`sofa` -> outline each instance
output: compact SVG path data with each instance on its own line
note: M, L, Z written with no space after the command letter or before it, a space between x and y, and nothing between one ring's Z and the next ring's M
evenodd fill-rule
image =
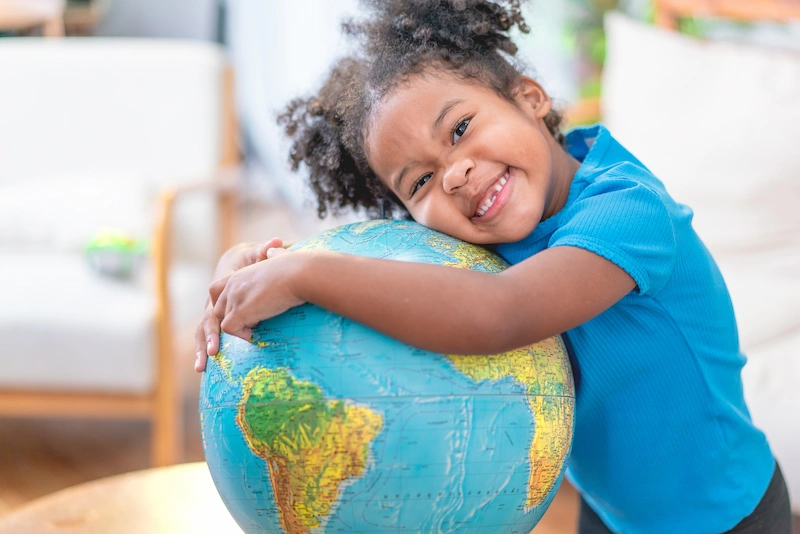
M744 393L754 422L765 432L787 480L794 512L800 512L800 158L795 144L800 137L800 52L740 42L700 39L636 21L616 12L606 16L607 56L603 77L602 116L611 133L662 180L673 197L694 209L693 225L718 263L731 295L739 328L741 351L749 358L743 370Z
M175 345L176 334L197 325L216 260L231 232L227 226L236 189L220 176L220 169L235 162L236 153L230 101L230 76L222 49L210 43L148 39L42 38L2 38L0 44L0 277L4 282L0 329L5 349L0 357L0 417L74 417L104 419L142 419L152 422L152 463L167 464L180 460L182 423L176 365L191 366L194 350L191 334L184 345ZM126 258L124 249L103 248L103 232L119 241L144 244L129 269L114 269L90 261L98 251ZM177 353L191 358L177 363Z

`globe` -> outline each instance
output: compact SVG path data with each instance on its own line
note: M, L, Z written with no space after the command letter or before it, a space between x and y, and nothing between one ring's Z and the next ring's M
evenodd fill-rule
M255 326L250 342L222 334L219 353L210 359L202 379L199 406L203 447L209 471L225 505L245 533L295 533L348 532L371 533L529 533L547 509L563 476L573 439L574 386L567 352L560 336L502 354L465 356L432 353L396 341L369 328L310 304L305 304ZM422 262L496 273L507 267L504 261L489 251L430 230L413 222L381 220L340 226L296 244L292 249L319 249L400 261Z

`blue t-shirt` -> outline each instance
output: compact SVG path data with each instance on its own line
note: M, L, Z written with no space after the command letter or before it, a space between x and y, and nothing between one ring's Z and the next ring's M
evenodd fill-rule
M737 328L729 295L716 264L692 228L692 210L672 200L662 184L600 125L574 130L567 137L567 150L582 163L575 175L564 208L539 224L530 236L518 242L498 245L497 251L513 265L549 247L568 246L584 248L616 264L631 276L638 286L604 313L565 333L581 376L577 392L574 442L567 475L595 511L612 530L629 533L715 533L729 530L754 510L766 490L774 470L774 460L764 434L754 427L744 400L740 371L746 359L739 349Z

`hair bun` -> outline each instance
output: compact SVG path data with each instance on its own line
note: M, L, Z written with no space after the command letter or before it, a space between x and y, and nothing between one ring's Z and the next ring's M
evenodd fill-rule
M509 0L505 2L492 2L485 0L362 0L362 4L372 13L364 22L347 22L344 26L346 33L364 38L367 56L377 56L389 45L393 48L403 50L410 54L416 54L421 49L444 49L459 54L471 54L485 55L498 51L502 51L511 55L516 54L517 48L508 35L509 30L515 25L524 33L530 32L521 15L520 0Z

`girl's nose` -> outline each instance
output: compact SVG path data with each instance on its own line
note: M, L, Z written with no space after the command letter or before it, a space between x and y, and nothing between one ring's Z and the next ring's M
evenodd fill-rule
M462 158L451 163L446 169L443 178L443 187L446 193L451 194L455 192L469 182L469 173L474 167L474 162L467 158Z

